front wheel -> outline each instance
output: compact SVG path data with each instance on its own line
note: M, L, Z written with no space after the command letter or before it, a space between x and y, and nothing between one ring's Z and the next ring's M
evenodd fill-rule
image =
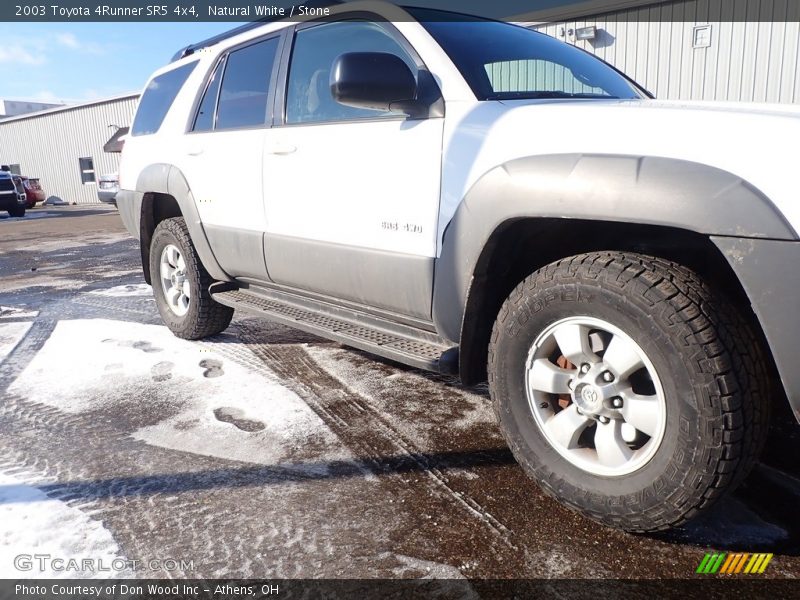
M205 269L196 253L187 228L183 218L170 218L159 223L153 234L150 252L150 270L154 295L159 312L166 325L178 337L191 340L201 339L219 333L227 328L232 318L234 310L213 300L208 290L213 281Z
M20 218L25 216L26 212L26 205L21 205L8 210L10 216L16 218Z
M767 379L763 356L747 322L688 269L668 261L640 255L607 252L575 256L541 269L522 282L505 302L495 324L489 354L490 391L504 435L520 464L549 494L592 519L617 528L640 532L664 530L681 524L707 508L744 478L758 456L766 435L768 419Z

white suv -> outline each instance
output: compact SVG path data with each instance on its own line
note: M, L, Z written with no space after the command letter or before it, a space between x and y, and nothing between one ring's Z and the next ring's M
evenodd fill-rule
M521 466L560 501L598 521L634 532L667 529L697 515L745 477L765 441L771 404L785 396L800 417L799 320L800 258L796 139L800 138L800 112L797 108L660 102L614 68L578 49L520 26L366 1L332 8L326 19L260 24L188 49L149 80L123 152L118 205L127 229L140 240L143 268L165 322L176 335L194 340L223 331L237 308L423 369L459 374L465 385L487 380L502 430Z

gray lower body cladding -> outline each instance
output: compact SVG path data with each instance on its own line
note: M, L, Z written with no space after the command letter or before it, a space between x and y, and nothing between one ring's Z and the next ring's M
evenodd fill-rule
M140 233L140 223L142 202L144 194L140 192L121 190L116 195L119 213L124 225L129 233L134 237L139 239Z
M800 304L797 299L800 292L800 242L720 237L711 237L713 241L724 255L735 272L746 292L768 342L786 394L795 417L800 421L800 370L797 363L800 352Z
M330 297L396 313L417 319L430 320L434 262L432 258L271 234L266 234L265 239L266 263L271 280L279 284L303 290L324 294Z

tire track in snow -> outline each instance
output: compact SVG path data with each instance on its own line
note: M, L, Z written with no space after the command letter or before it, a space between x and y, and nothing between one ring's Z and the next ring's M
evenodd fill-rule
M362 396L352 391L317 364L301 345L273 345L261 343L258 337L249 331L245 323L238 323L239 337L247 344L246 348L233 349L227 344L212 344L216 352L226 354L232 360L249 362L252 368L271 370L283 380L287 386L306 402L347 445L359 451L378 473L384 470L379 459L389 456L403 456L425 474L433 489L449 498L493 533L497 539L509 548L517 551L513 531L493 515L478 501L469 494L454 487L445 473L426 457L426 452L395 428ZM263 362L249 361L243 356L248 351Z
M19 376L36 354L43 346L55 328L57 321L53 319L41 318L34 321L25 337L21 340L0 365L0 397L5 397L5 393L14 380Z

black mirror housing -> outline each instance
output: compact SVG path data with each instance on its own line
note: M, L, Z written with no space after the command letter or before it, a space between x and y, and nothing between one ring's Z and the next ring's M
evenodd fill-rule
M396 55L376 52L354 52L340 55L336 60L331 71L330 85L332 94L335 100L343 105L374 110L404 112L411 114L416 103L417 83L413 74L406 63Z

